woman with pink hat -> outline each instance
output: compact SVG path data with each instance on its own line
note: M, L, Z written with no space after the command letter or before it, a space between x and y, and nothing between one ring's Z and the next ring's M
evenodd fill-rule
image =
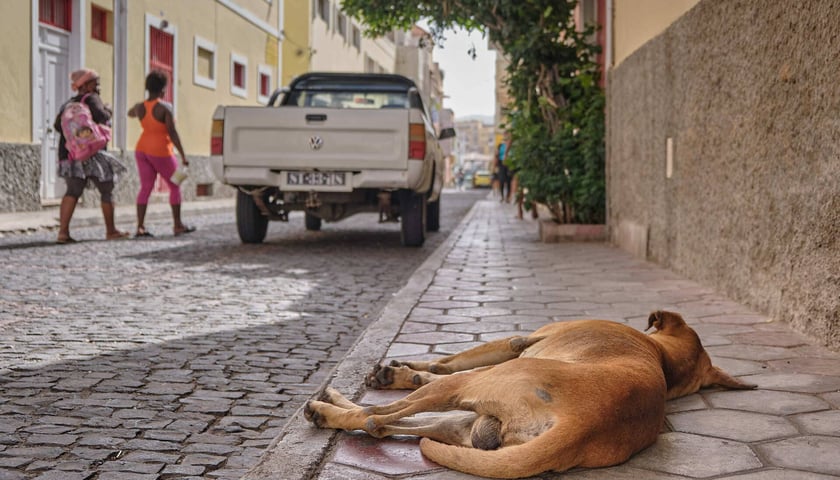
M70 77L72 89L77 93L60 108L54 126L60 135L58 152L59 158L59 175L65 179L67 187L60 206L60 222L57 243L62 244L77 242L70 236L69 225L77 203L86 186L95 186L100 193L101 205L106 228L106 239L111 240L125 238L130 234L116 229L114 221L114 206L112 194L117 177L128 170L113 156L103 149L84 159L72 159L67 147L67 140L62 128L62 115L67 107L74 102L81 102L87 105L94 123L105 125L109 123L112 113L109 107L103 104L99 94L99 76L96 71L89 69L82 69L73 72Z

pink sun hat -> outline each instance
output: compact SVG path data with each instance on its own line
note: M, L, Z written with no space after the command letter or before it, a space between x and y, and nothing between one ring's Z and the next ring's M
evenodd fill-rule
M72 90L77 91L86 83L92 80L99 78L99 74L95 70L89 69L81 69L75 71L71 73L70 77Z

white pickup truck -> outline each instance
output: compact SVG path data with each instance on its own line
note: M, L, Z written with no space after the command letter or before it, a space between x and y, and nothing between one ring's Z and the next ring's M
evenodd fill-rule
M388 74L308 73L296 78L289 87L274 93L267 106L217 106L213 116L211 143L211 167L219 181L238 188L236 210L238 233L243 243L261 243L265 238L269 220L288 221L290 211L304 211L306 230L320 230L322 221L333 222L361 212L379 213L379 222L400 221L402 243L407 246L422 246L426 231L438 231L444 160L434 127L413 81L403 76ZM454 130L445 128L439 139L454 136Z

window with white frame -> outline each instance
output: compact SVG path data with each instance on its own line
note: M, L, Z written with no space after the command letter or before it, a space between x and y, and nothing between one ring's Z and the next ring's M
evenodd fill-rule
M267 104L272 91L272 67L265 65L258 65L257 72L257 99L259 103Z
M231 52L230 73L231 71L231 94L244 98L247 98L247 94L248 62L246 57Z
M314 0L314 13L327 24L327 28L329 28L330 22L330 4L329 0Z
M335 27L336 25L336 30L342 38L346 41L347 37L347 18L345 14L339 11L336 16Z
M216 72L217 68L216 55L216 45L209 41L197 36L194 39L194 84L212 89L216 89Z
M359 51L361 47L361 32L358 26L352 24L351 29L351 44Z

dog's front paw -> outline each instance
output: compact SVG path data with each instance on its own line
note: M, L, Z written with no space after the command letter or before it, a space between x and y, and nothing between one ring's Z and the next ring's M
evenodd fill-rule
M332 404L336 404L336 396L341 396L338 392L330 387L326 387L316 396L317 400L326 403Z
M394 375L395 369L390 366L386 366L376 365L371 373L366 378L366 384L369 388L380 389L386 388L388 386L393 384L394 380Z
M323 417L316 410L314 401L310 400L305 405L303 413L306 420L309 421L319 428L323 428Z

